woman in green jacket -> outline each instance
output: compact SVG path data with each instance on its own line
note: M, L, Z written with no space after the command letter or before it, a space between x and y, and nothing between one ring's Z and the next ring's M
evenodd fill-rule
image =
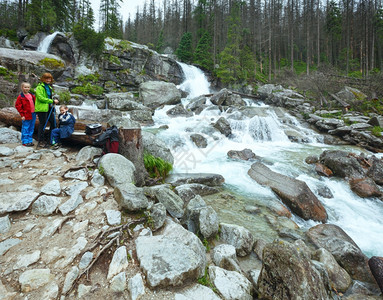
M49 140L44 138L44 134L45 126L47 119L50 124L50 129L49 133L48 138L50 137L50 133L56 126L54 107L54 104L58 104L59 101L56 99L52 99L53 91L51 84L53 83L53 76L49 73L45 73L41 76L40 81L41 81L35 89L36 97L35 107L35 111L39 120L38 135L38 147L41 146L45 147L49 145Z

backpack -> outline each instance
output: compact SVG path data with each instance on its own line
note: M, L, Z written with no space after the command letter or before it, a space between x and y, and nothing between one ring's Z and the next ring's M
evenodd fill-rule
M118 153L119 147L119 132L118 128L114 125L113 126L108 128L95 139L93 143L94 145L99 147L103 146L103 154L112 153Z

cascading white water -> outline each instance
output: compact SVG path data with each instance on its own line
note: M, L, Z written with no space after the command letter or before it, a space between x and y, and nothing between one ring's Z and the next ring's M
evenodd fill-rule
M305 181L325 207L328 213L328 223L335 224L345 230L364 252L368 256L376 255L383 256L383 222L380 218L383 214L383 202L378 199L363 199L355 195L350 189L347 182L341 179L320 177L316 173L313 166L305 163L305 157L312 155L320 155L324 150L337 149L357 153L364 152L368 154L365 150L356 147L346 146L331 146L320 143L320 136L311 130L304 127L293 116L281 111L276 112L275 108L246 99L246 103L253 109L259 110L260 114L248 117L234 113L222 112L216 107L208 107L199 114L189 118L182 117L170 118L165 112L174 106L166 106L156 111L154 115L155 127L166 124L169 128L158 133L170 148L175 159L173 173L214 173L221 174L225 179L225 186L238 194L243 196L245 200L240 203L215 203L217 211L232 221L249 228L261 219L254 221L249 214L244 213L244 205L267 206L278 200L270 189L259 185L246 174L253 162L231 160L227 155L228 151L250 149L266 163L274 171ZM187 79L179 87L189 93L188 99L183 99L184 104L196 97L203 94L209 94L209 85L203 73L198 68L181 64ZM213 130L211 124L216 122L221 117L225 117L229 122L232 129L232 135L228 138ZM204 148L197 148L189 138L192 133L202 134L208 140L208 146ZM304 231L317 224L312 221L305 221L294 215L293 219ZM318 188L326 185L334 197L328 199L318 195ZM294 143L289 140L290 132L297 132L306 143ZM253 226L252 230L261 230Z
M39 52L48 53L49 48L52 42L56 36L59 32L55 32L45 37L38 47L37 50Z

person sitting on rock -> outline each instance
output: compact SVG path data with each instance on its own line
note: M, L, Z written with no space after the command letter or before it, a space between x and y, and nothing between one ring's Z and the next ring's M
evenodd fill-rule
M51 147L55 149L58 149L61 145L61 139L67 138L71 136L74 131L74 126L76 121L73 115L68 111L68 107L65 105L61 105L59 109L60 113L58 117L59 125L59 127L52 130L51 135Z

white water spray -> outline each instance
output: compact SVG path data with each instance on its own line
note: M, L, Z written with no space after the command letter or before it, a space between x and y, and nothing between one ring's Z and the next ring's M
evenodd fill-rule
M39 52L48 53L49 48L52 42L56 36L59 32L55 32L45 37L38 47L37 50Z

